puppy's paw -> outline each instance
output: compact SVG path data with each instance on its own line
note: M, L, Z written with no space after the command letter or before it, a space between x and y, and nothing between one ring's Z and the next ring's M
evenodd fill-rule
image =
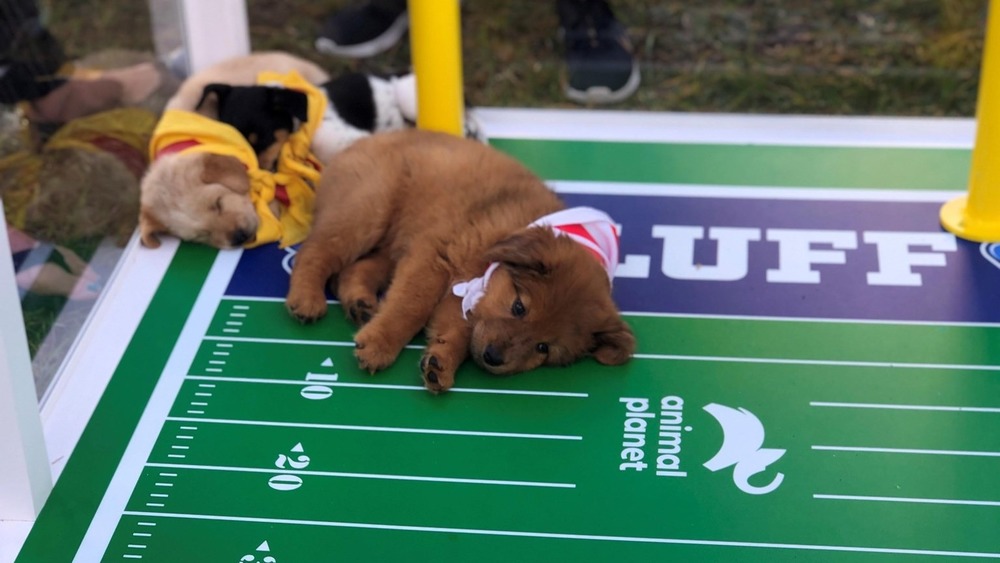
M311 291L309 292L291 290L286 298L286 308L291 316L302 323L310 323L316 321L325 316L327 309L327 304L325 296L322 291L316 292Z
M429 348L425 353L420 362L421 375L425 386L431 393L438 394L448 390L454 385L455 367L449 366Z
M344 304L348 318L357 326L361 327L368 323L377 311L377 307L364 299L357 299Z
M372 325L366 325L355 337L355 355L360 368L372 373L383 370L393 364L402 348L394 345L380 333L372 329Z

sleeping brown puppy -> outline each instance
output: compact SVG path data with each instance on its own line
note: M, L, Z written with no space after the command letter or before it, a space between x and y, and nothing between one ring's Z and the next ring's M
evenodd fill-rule
M622 364L632 356L636 341L612 301L610 277L617 262L617 234L609 218L596 210L580 208L563 212L563 203L538 178L514 160L480 143L437 133L412 130L378 135L358 142L330 161L318 186L314 228L297 253L286 304L290 314L306 323L326 314L325 285L335 288L344 310L361 328L355 336L356 357L361 367L373 373L392 364L402 349L423 328L428 342L420 366L425 385L432 393L452 388L456 370L469 354L485 370L496 375L517 373L543 365L565 365L589 354L603 364ZM565 215L582 217L584 225L563 225Z

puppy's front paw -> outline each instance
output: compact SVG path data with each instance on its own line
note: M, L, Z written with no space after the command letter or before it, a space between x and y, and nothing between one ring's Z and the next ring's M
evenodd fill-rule
M355 337L355 355L360 368L372 373L385 369L393 363L401 350L401 347L394 345L378 331L372 330L373 325L369 324L360 330Z
M453 386L454 382L455 368L450 366L429 348L425 353L420 362L421 373L424 384L428 391L437 394L447 391Z
M375 306L363 299L356 299L349 304L345 303L346 312L350 320L357 326L363 326L371 320L377 310Z
M313 291L295 290L291 290L286 298L286 308L291 316L303 323L311 323L325 316L327 309L327 304L325 296L322 291Z

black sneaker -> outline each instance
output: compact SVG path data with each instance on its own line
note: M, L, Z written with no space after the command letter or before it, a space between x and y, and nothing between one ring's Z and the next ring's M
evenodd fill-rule
M383 52L394 46L400 39L408 27L408 18L405 0L371 0L361 5L345 8L330 15L327 19L315 44L317 50L324 53L343 57L356 58L370 57Z
M605 0L559 0L556 5L560 23L560 32L565 42L566 54L566 67L563 81L564 93L570 99L581 104L605 104L623 101L635 92L640 82L639 67L632 54L632 49L624 28L615 18L611 8Z

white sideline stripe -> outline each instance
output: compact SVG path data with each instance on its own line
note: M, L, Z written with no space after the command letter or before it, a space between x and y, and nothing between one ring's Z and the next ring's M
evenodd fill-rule
M194 514L124 511L123 515L182 519L233 522L300 525L341 528L453 534L569 540L582 540L615 542L733 547L842 552L985 558L999 559L1000 553L971 552L870 547L797 544L668 538L619 536L480 529L397 525L365 523L233 516L229 515L200 515Z
M246 378L187 375L187 379L203 381L219 381L234 382L309 386L319 384L329 387L339 387L423 391L427 391L423 386L356 383L325 381L318 383L317 381ZM566 392L538 391L493 389L453 388L448 392L511 395L548 396L555 397L586 398L590 395L586 393Z
M283 339L256 337L246 337L207 335L203 339L207 341L218 341L250 343L307 345L345 347L354 347L357 345L352 341L337 341L315 340L289 339ZM415 345L406 345L406 349L422 350L425 346ZM222 329L225 332L231 329Z
M926 202L942 203L962 194L959 190L902 190L871 188L827 188L767 186L660 183L640 183L601 181L578 181L556 180L546 182L558 193L641 196L709 198L720 199L748 199L834 201Z
M763 145L767 146L836 147L939 148L972 149L975 135L975 120L968 118L938 118L796 115L752 115L744 114L659 112L626 110L502 108L478 107L470 111L490 139L604 142L679 144Z
M892 404L864 403L834 402L828 402L812 401L809 406L818 407L849 408L882 409L891 410L941 411L944 412L967 412L990 413L1000 413L1000 408L984 407L951 406L931 405L914 405Z
M412 475L376 474L346 472L336 472L301 470L268 469L226 466L188 465L148 463L147 467L155 467L243 473L257 473L281 475L288 474L307 476L388 480L452 483L467 484L497 485L550 488L576 488L575 484L568 483L503 480L418 476Z
M813 498L817 499L884 502L928 504L951 505L980 506L1000 507L1000 501L990 501L950 499L909 498L905 497L889 497L848 495L814 494ZM1000 554L996 554L995 557L1000 557Z
M729 357L725 356L700 356L653 354L634 354L633 358L681 361L693 361L747 363L832 366L855 367L868 367L914 369L942 369L980 371L1000 371L1000 366L951 364L935 364L867 361L833 360L821 360L770 358Z
M274 302L278 302L283 303L286 299L282 297L254 296L232 295L224 295L220 297L220 302L231 301L241 301ZM339 304L339 301L335 300L327 300L327 304ZM234 309L240 307L239 305L234 305ZM243 306L248 310L250 306Z
M223 419L173 417L167 417L166 421L193 422L250 426L342 430L403 433L491 437L581 441L583 436L543 434L515 433L437 429L349 425L263 421Z
M811 449L821 451L869 452L872 453L890 453L913 454L942 455L966 456L983 457L1000 457L1000 452L976 451L942 450L912 449L900 448L853 447L849 446L831 446L813 445Z

